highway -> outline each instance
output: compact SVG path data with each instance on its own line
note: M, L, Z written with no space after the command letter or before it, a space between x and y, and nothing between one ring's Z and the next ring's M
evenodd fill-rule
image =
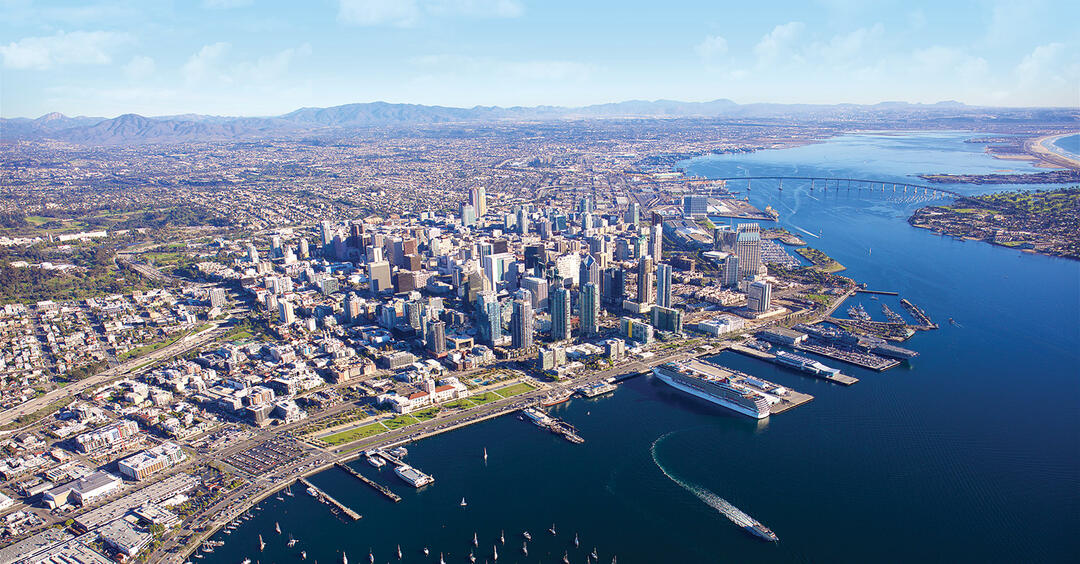
M9 424L21 415L32 413L55 401L76 395L105 382L131 374L136 368L147 363L173 357L202 346L227 332L223 326L227 321L213 322L213 326L196 334L187 336L165 347L130 360L89 377L48 392L25 402L17 407L0 412L0 426Z

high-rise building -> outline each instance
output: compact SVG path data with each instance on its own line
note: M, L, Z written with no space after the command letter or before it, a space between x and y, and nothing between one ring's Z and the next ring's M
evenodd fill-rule
M605 270L603 274L602 293L602 298L605 303L620 307L625 297L625 273L621 267L615 266Z
M352 294L346 303L346 313L350 322L355 323L359 321L361 312L362 303L360 298L357 294Z
M560 286L553 289L549 295L549 305L551 316L551 337L553 341L561 341L570 339L571 335L571 308L570 291Z
M663 331L668 331L676 333L682 333L683 325L683 311L667 307L657 306L651 309L651 324L655 329Z
M581 313L580 315L583 338L594 337L598 332L598 328L600 305L599 285L590 282L582 286L580 303Z
M595 209L591 197L585 196L580 199L578 208L578 212L582 214L592 213Z
M653 289L655 273L651 257L645 257L639 260L638 265L637 282L638 286L637 291L637 302L640 304L649 304L653 303Z
M321 240L324 251L332 244L334 236L330 221L326 220L322 220L320 227Z
M737 232L731 226L725 225L715 227L713 234L713 250L725 252L730 252L735 250Z
M735 254L730 254L721 262L721 282L723 286L728 287L734 286L738 284L739 276L739 257Z
M519 234L523 235L528 234L529 230L529 220L528 213L524 207L519 209L517 213L517 227Z
M736 241L736 253L738 257L740 278L757 275L761 262L761 251L760 226L756 223L746 223L738 225Z
M226 300L226 293L224 288L212 288L209 293L209 299L211 307L220 307L224 305Z
M530 300L528 299L518 299L513 302L513 308L511 320L511 329L512 347L515 349L527 349L533 347L534 316Z
M493 345L502 338L502 308L500 303L495 299L485 300L481 301L479 332L480 340L486 344Z
M283 299L278 302L279 314L279 318L280 322L287 325L292 324L295 320L294 307L287 299Z
M687 195L683 197L683 214L687 217L701 217L708 215L708 206L709 200L708 196L702 195Z
M752 312L757 313L763 313L769 310L771 299L771 284L763 281L758 281L753 283L748 287L747 298L747 309Z
M628 207L624 219L625 222L636 227L640 220L640 205L636 202L631 202Z
M493 288L500 288L499 284L504 281L510 264L514 261L514 255L507 253L493 253L483 257L483 263L484 271L491 283Z
M445 322L441 321L431 322L428 328L428 339L427 347L430 352L436 356L443 356L446 352Z
M549 287L547 280L537 277L528 276L520 278L519 287L527 290L531 293L533 311L545 310L548 307Z
M259 258L258 253L256 247L251 243L247 243L247 257L249 262L255 264L259 263Z
M306 237L302 237L299 241L298 248L298 255L300 259L306 259L310 258L310 253L309 242Z
M474 206L470 204L462 204L460 207L460 220L463 226L472 226L476 224L477 215Z
M672 300L672 267L664 263L659 263L656 267L656 278L657 282L656 305L670 309Z
M628 317L624 317L620 319L620 335L628 340L639 342L647 344L653 342L654 338L654 329L650 324Z
M663 240L663 227L662 222L656 222L651 226L649 236L648 254L653 257L654 261L658 262L662 260Z
M477 187L470 190L469 203L473 208L476 214L476 217L483 217L487 213L486 190L484 187Z
M386 261L368 262L368 275L370 282L370 287L373 294L378 294L392 289L391 274L390 264Z
M579 286L583 286L588 283L599 285L601 282L601 273L599 263L590 255L585 255L581 260L579 271Z

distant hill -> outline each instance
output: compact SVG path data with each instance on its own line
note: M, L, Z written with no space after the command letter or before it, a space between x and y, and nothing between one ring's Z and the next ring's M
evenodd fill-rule
M1075 123L1080 120L1080 112L1070 109L1044 108L981 108L950 101L926 105L901 102L885 102L873 105L738 104L726 98L707 102L653 101L636 100L572 108L552 106L514 107L479 106L468 108L378 102L349 104L325 108L302 108L280 116L260 117L235 117L189 114L153 117L125 114L112 119L50 113L35 119L23 118L0 119L0 141L37 140L49 139L87 145L110 145L281 138L305 134L377 127L522 120L527 121L626 118L709 118L793 120L798 119L848 122L865 121L903 120L913 116L958 126L981 121L1022 122L1027 121Z

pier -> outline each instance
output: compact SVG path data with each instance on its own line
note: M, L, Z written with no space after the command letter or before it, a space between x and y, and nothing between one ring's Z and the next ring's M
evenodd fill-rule
M813 353L843 362L864 368L877 371L884 371L901 364L898 360L881 357L873 354L853 351L818 344L804 343L796 346L796 349Z
M374 489L396 503L402 501L401 497L390 490L386 487L366 477L350 466L342 462L335 462L335 466L345 471Z
M901 305L918 321L925 327L935 328L939 327L927 316L925 312L906 299L901 299Z
M317 494L318 498L341 510L347 516L354 520L359 520L362 516L358 513L337 500L314 485L304 478L298 478L297 481L314 490Z
M875 290L861 289L856 290L857 293L874 294L881 295L898 296L900 292L890 291Z

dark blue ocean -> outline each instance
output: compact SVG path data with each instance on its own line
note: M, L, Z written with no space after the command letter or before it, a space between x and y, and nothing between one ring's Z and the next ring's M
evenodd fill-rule
M785 183L783 193L765 181L751 185L750 202L779 210L781 224L848 266L846 274L877 289L897 291L926 310L942 328L917 335L906 343L922 356L883 374L826 361L861 379L854 387L835 386L729 352L714 360L816 396L813 402L760 423L685 396L647 377L632 379L607 398L573 401L557 408L557 414L575 424L588 443L575 446L509 416L409 445L411 463L436 476L436 483L418 492L360 461L355 466L405 496L403 503L392 504L336 468L311 480L364 515L358 523L341 521L301 491L281 503L272 497L234 535L216 535L227 543L201 562L296 562L304 549L310 562L367 562L370 550L378 562L396 561L395 547L400 544L408 562L465 562L469 551L489 563L501 530L507 544L498 544L499 562L560 562L565 551L571 562L582 562L595 546L602 562L640 563L665 562L1068 562L1080 555L1080 263L945 237L909 226L905 219L928 199L921 195L860 191ZM715 177L750 175L835 176L918 183L913 174L1039 170L1024 163L993 160L963 132L930 133L849 135L799 148L750 154L702 157L683 164L690 174ZM721 498L777 532L781 542L768 544L746 534L724 516ZM968 194L1013 187L949 187ZM533 534L527 559L521 551L523 529ZM860 298L878 319L881 306L868 298ZM267 550L258 553L256 534L267 540ZM299 541L293 550L284 546L290 535ZM272 532L276 520L285 534ZM471 547L475 531L481 547Z

